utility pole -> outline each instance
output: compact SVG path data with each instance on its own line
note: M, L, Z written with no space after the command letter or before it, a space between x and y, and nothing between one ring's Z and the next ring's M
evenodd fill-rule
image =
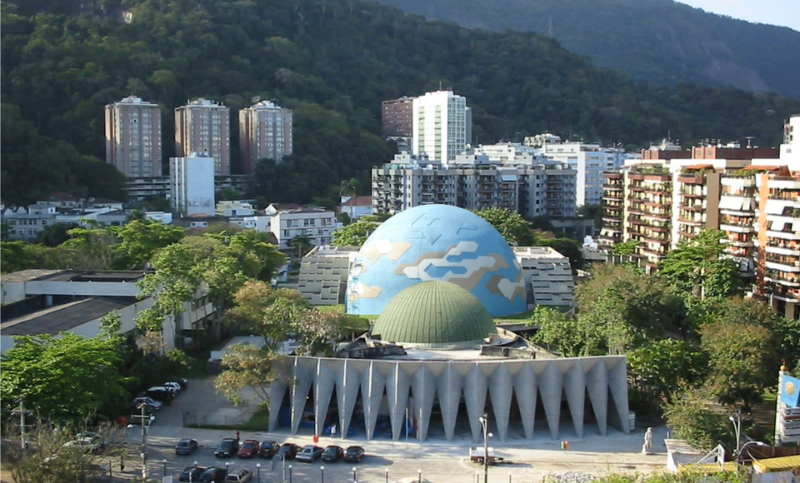
M26 427L24 404L24 397L21 397L20 400L19 413L20 411L21 443L21 453L23 458L25 457L27 446L26 442L25 425Z
M145 479L147 478L147 462L146 443L145 410L148 404L142 403L138 406L141 411L140 421L141 427L141 444L142 474L142 478Z

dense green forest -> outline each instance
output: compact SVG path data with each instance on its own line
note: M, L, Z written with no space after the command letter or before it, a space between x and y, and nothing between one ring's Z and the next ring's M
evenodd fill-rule
M234 111L251 104L254 97L272 99L294 110L294 154L281 163L260 162L253 194L274 201L308 202L318 197L336 198L342 179L358 178L362 192L367 191L370 167L390 160L393 150L380 136L380 101L407 95L418 95L443 85L466 97L473 110L473 142L489 143L547 131L594 141L643 145L670 135L687 143L709 137L732 140L754 135L758 145L779 144L784 119L800 109L800 101L774 95L682 84L670 89L633 81L621 72L594 68L589 59L565 51L552 39L533 33L480 31L403 14L394 8L358 0L85 0L16 0L2 3L2 194L4 203L27 203L55 190L121 199L121 179L104 162L103 106L133 93L162 107L164 161L173 154L174 108L197 96L222 101ZM236 173L238 124L231 123L232 156Z
M800 99L800 32L788 28L752 23L706 12L672 0L376 0L428 18L452 21L469 28L482 28L499 31L506 29L535 32L554 37L568 50L591 57L597 66L621 69L638 79L661 85L674 85L681 82L733 87L756 92L772 91Z

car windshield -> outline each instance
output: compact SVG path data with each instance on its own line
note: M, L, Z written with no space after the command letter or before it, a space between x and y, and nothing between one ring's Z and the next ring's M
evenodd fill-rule
M273 443L269 442L265 442L261 444L261 448L266 449L271 449L274 447Z
M178 446L184 447L188 447L190 443L188 442L190 441L180 441L178 444Z
M254 442L244 442L242 446L243 449L253 449L257 447L257 444Z

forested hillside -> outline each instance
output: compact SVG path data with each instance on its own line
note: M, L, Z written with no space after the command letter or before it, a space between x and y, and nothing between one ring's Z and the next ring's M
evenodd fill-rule
M548 131L595 141L642 145L670 134L687 144L699 138L741 139L752 135L760 146L780 143L783 119L800 110L800 101L728 89L681 85L673 89L633 81L621 72L594 68L588 59L565 51L554 40L533 33L491 32L468 29L403 14L391 7L357 0L123 0L23 0L2 3L2 197L6 203L29 202L53 190L119 198L121 181L104 162L103 105L133 94L162 105L164 160L173 154L174 109L190 98L201 96L224 102L234 113L257 97L271 99L295 111L295 154L279 165L260 163L255 194L273 200L307 202L319 196L336 197L340 180L357 177L366 192L370 167L390 160L393 151L380 137L380 101L437 89L440 84L466 97L473 110L475 142L488 143ZM234 164L238 159L238 125L233 121L231 145Z
M710 13L670 0L376 0L429 18L456 22L463 26L501 31L505 29L536 32L554 37L568 50L591 57L597 66L622 69L636 79L669 86L682 82L734 87L755 92L771 91L800 100L800 32L788 28L752 23Z

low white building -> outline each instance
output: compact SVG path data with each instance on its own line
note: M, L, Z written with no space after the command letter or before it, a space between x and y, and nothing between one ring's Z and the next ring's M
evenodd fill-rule
M572 305L575 288L575 284L569 259L556 250L550 247L532 247L511 247L522 270L527 292L528 307L532 308L538 305L568 307Z
M373 214L372 205L372 196L344 196L340 198L340 203L339 211L348 215L352 221L358 220L361 217Z
M0 352L4 354L15 345L14 336L29 335L57 335L62 332L70 332L87 337L94 337L100 333L100 320L106 315L115 311L120 315L122 333L131 332L135 327L135 320L141 312L153 304L152 298L138 299L140 290L137 284L145 275L140 271L109 271L81 272L69 270L26 270L2 275L0 282L2 297L2 323L0 327ZM184 311L177 320L168 317L163 324L164 343L167 349L182 345L199 332L209 330L214 319L213 307L201 292L195 302L185 304Z
M251 216L255 214L255 210L251 202L241 200L223 200L216 203L215 214L217 216L232 217L241 216Z
M272 217L270 221L270 229L278 242L279 249L288 250L292 248L291 240L298 236L309 236L311 246L330 245L332 238L332 233L337 230L337 225L334 212L320 208L301 208L278 210ZM273 209L276 205L270 205Z
M194 155L187 157L176 157L170 158L170 187L171 205L174 212L184 215L215 214L215 188L214 179L215 161L213 157Z

